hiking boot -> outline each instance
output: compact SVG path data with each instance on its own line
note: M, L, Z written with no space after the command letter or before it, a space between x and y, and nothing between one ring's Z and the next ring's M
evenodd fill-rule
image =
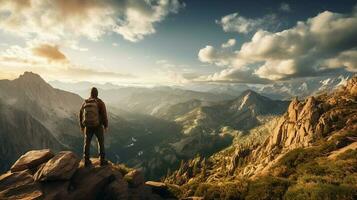
M100 166L105 166L109 164L107 160L100 160Z
M86 159L84 163L85 168L86 167L88 167L92 166L92 162L88 159L89 160Z

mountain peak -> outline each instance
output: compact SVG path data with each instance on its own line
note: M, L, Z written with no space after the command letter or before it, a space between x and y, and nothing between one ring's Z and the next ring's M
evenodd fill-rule
M243 91L241 95L241 96L252 95L261 95L256 92L250 89L246 89L248 90Z
M17 79L14 80L14 82L19 83L19 84L27 86L27 87L35 85L39 85L52 88L51 87L40 75L32 72L27 71L23 73L25 74L20 75Z
M20 75L18 79L39 79L43 80L40 75L37 74L29 71L25 71L27 72L24 72L24 74Z
M237 99L239 101L243 100L244 101L252 101L254 102L259 101L263 101L270 100L270 99L252 90L248 89L243 92L242 93Z

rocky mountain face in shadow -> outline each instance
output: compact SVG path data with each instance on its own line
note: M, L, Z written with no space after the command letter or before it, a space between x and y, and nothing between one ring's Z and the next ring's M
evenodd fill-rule
M82 98L75 94L53 88L42 79L39 75L30 72L26 72L15 80L0 80L0 99L3 103L5 105L9 106L27 113L40 122L45 127L49 130L49 132L61 142L66 144L66 135L74 136L78 135L72 130L78 130L77 116L78 110L82 102Z
M141 171L135 170L122 165L117 165L110 162L105 166L100 166L98 159L92 159L93 166L85 167L78 157L72 151L62 151L57 154L48 149L30 151L23 155L14 163L9 171L0 176L0 199L12 199L16 200L25 199L58 199L75 200L80 199L93 200L97 199L112 200L141 199L155 200L168 199L176 199L172 192L175 188L164 183L145 180Z
M181 167L166 178L166 182L179 185L181 189L179 195L183 197L194 196L203 196L207 199L309 199L355 199L357 195L357 155L357 77L355 76L348 81L347 85L327 94L323 94L300 101L296 98L291 102L286 113L279 119L273 129L264 129L268 132L260 135L266 139L250 138L250 142L246 143L236 140L232 146L215 154L207 159L200 157L181 163ZM251 134L252 138L258 134Z
M7 105L0 104L0 147L0 170L1 172L8 169L13 162L22 154L27 151L34 149L40 149L48 147L51 147L55 150L66 149L51 133L47 128L42 125L43 124L26 112L17 109Z

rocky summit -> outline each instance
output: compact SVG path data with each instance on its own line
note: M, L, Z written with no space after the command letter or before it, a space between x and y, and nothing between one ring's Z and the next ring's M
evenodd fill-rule
M63 151L56 154L48 149L30 151L20 157L11 168L11 170L0 176L0 199L17 200L33 200L37 199L56 200L62 199L71 200L86 199L84 200L99 199L115 200L128 199L176 199L172 194L168 185L164 183L151 181L145 182L143 175L141 171L128 168L123 165L114 164L110 162L105 166L100 166L98 159L94 158L92 160L93 165L90 167L85 167L82 161L72 151Z

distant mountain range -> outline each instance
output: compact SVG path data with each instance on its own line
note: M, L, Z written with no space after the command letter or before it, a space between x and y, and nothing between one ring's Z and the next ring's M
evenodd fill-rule
M53 87L76 93L84 97L88 96L89 88L94 86L102 89L103 90L109 90L112 92L105 92L109 95L107 101L112 102L113 98L110 96L115 96L115 100L120 99L124 99L123 102L131 104L129 100L135 100L132 102L141 103L139 99L141 96L135 93L151 93L160 91L160 94L166 94L166 96L170 96L170 94L181 91L190 91L191 93L187 93L188 95L192 95L194 91L199 93L194 94L196 99L215 101L232 99L239 96L243 92L247 90L252 90L269 98L279 100L290 100L296 96L303 98L323 92L331 90L345 84L347 79L353 76L353 73L347 72L339 76L331 75L297 79L286 81L282 81L275 83L262 85L256 84L235 84L231 83L221 84L210 84L192 83L181 86L173 86L169 87L165 86L152 86L148 87L138 86L127 86L117 85L110 83L101 84L86 82L69 83L57 81L51 81L49 82ZM183 102L174 100L170 105L181 102ZM217 98L220 94L222 98ZM210 97L214 94L212 100ZM186 100L191 98L183 98ZM130 95L134 95L129 98Z
M189 101L185 103L181 103L173 106L163 112L158 114L158 116L170 120L172 120L182 125L184 128L183 132L186 134L190 134L203 131L210 133L211 132L219 132L219 129L228 126L234 129L241 130L248 130L258 125L264 120L264 116L280 115L286 110L288 103L287 101L272 100L251 90L246 90L238 97L232 100L217 102L215 103L196 100Z

